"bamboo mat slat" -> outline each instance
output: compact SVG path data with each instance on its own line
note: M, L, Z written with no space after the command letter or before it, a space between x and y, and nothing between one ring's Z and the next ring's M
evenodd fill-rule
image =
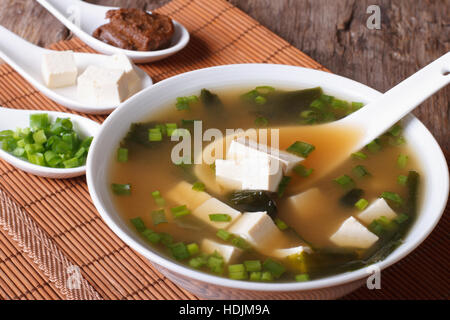
M4 161L0 161L0 299L198 299L191 294L176 286L163 276L144 258L125 245L103 222L91 202L84 177L64 180L45 179L30 175L16 169ZM257 62L296 65L324 71L328 70L229 3L223 0L175 0L156 10L177 20L187 27L191 35L191 41L183 51L168 59L141 67L150 74L155 82L180 73L216 65ZM448 207L443 218L433 234L411 255L382 274L382 290L371 291L362 287L344 299L423 298L449 298L450 289L449 258L448 244L450 227ZM0 68L0 105L11 108L56 110L69 111L39 93L10 67L4 63ZM77 38L53 44L51 49L95 52ZM81 271L76 283L81 283L81 290L72 288L69 280L73 280L74 269ZM91 119L102 123L105 117L89 115Z

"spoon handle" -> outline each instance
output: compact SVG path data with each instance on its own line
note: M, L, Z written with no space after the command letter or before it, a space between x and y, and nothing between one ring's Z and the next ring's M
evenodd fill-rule
M357 112L350 115L342 120L342 124L347 125L355 125L364 128L364 135L356 149L359 149L382 134L421 103L437 91L447 85L450 81L450 51L400 83L388 91L379 99L374 102L367 105Z

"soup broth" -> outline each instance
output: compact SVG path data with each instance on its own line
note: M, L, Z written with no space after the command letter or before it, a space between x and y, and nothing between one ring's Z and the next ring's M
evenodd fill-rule
M255 89L237 89L212 92L204 90L200 96L182 97L155 116L131 127L130 132L118 146L118 157L111 160L109 181L114 185L111 192L117 209L130 224L151 246L170 258L202 271L239 280L262 281L304 281L359 268L383 259L399 245L416 216L419 166L413 153L401 135L401 124L397 124L388 132L359 152L349 157L351 148L356 142L360 132L353 128L323 128L316 124L337 120L360 108L363 104L347 102L324 94L320 88L292 91L276 90L270 87L259 87ZM225 135L225 129L250 128L279 129L279 150L288 150L297 140L315 147L290 173L285 172L275 191L225 188L216 181L216 163L191 164L187 163L173 164L171 153L178 141L170 141L167 130L175 124L178 129L185 128L194 136L192 120L201 120L203 132L210 128L217 128ZM245 215L251 220L256 211L263 218L271 217L264 223L276 225L278 235L264 242L264 249L257 243L252 245L252 234L232 233ZM211 208L209 219L223 219L223 228L216 227L196 216L202 201L193 208L191 192L204 193L241 213L249 212L230 222L231 216ZM384 211L372 220L360 218L376 201ZM330 172L323 174L324 166L340 157L349 158ZM227 248L228 252L236 248L230 259L210 248L211 243ZM182 182L189 183L188 191L171 196ZM357 235L377 240L370 245L361 245ZM204 252L206 238L210 242L207 250L216 252ZM211 142L203 142L200 152ZM282 250L302 247L296 251ZM265 232L260 228L253 232ZM192 160L200 155L194 153Z

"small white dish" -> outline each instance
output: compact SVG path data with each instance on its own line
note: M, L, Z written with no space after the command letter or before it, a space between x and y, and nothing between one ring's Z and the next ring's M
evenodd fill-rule
M100 127L100 124L87 118L72 114L59 112L36 110L19 110L0 107L0 131L7 130L16 130L16 128L22 128L29 127L29 118L31 114L47 113L51 121L53 121L57 118L70 118L72 121L74 130L83 138L91 136L95 137ZM86 165L74 168L53 168L36 165L21 159L5 151L0 148L0 157L10 164L26 172L36 175L49 178L69 178L84 175L86 171Z
M12 67L38 90L52 100L70 109L80 112L92 114L107 114L119 106L117 105L91 105L78 101L77 96L77 89L76 85L60 88L50 88L46 86L43 80L41 69L43 54L53 51L45 49L30 43L0 25L0 57ZM78 68L78 75L82 74L85 69L90 65L100 65L104 64L105 56L100 54L82 53L74 52L76 64ZM141 79L142 90L151 86L153 82L150 76L139 67L135 66L136 71Z
M121 49L108 44L93 37L92 34L98 27L109 22L105 17L107 10L118 9L117 7L111 7L96 5L78 0L36 0L69 29L84 42L97 51L106 54L122 53L126 55L136 63L143 63L157 61L168 57L183 49L188 43L190 38L189 33L186 28L175 20L173 22L175 30L170 47L165 49L152 51L137 51Z
M367 104L380 98L382 93L355 81L329 73L292 66L264 64L244 64L215 67L189 72L161 81L145 92L130 99L107 118L92 146L87 160L87 178L90 194L97 209L108 226L129 246L150 260L154 266L166 276L180 286L201 297L215 299L334 299L345 295L361 286L376 267L382 270L397 262L410 253L424 241L439 221L448 199L449 185L449 175L446 160L438 144L431 134L419 120L409 113L404 119L404 135L414 150L424 173L421 181L423 194L417 219L406 236L403 243L385 259L371 266L353 271L301 283L258 283L232 280L193 270L162 255L142 239L129 227L115 207L110 191L109 170L109 159L113 158L118 144L128 131L131 123L140 121L160 112L163 108L172 106L176 97L189 95L203 88L217 90L229 87L233 88L263 85L285 88L308 88L320 86L327 93L351 101L359 101Z

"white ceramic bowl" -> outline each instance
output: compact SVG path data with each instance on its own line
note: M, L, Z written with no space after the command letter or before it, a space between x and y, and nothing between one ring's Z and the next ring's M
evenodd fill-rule
M207 274L194 270L161 255L135 233L125 222L115 208L109 192L108 172L110 160L114 155L119 142L128 131L131 123L141 121L163 106L174 102L176 97L189 95L198 92L201 88L216 89L231 87L258 85L270 85L283 88L289 87L302 88L321 86L326 93L353 101L360 101L367 103L377 98L381 93L360 83L329 73L292 66L261 64L245 64L208 68L182 74L160 82L145 92L138 94L125 102L107 118L92 146L87 163L87 179L90 193L95 205L105 222L124 242L151 261L157 269L178 285L203 298L231 299L334 299L349 293L362 285L369 274L367 268L357 270L303 283L257 283L232 280ZM405 137L414 148L425 173L422 179L423 199L417 220L401 245L384 260L375 265L383 269L403 258L423 242L438 222L445 207L448 198L449 182L448 168L443 153L434 138L421 122L412 115L405 117Z

